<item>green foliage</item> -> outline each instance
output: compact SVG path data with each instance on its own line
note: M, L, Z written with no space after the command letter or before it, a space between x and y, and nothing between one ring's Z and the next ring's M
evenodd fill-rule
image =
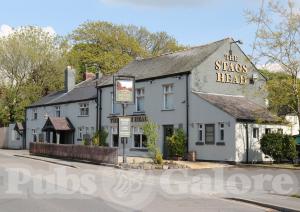
M273 158L276 162L280 162L285 159L292 161L296 158L297 154L296 149L296 144L295 140L292 136L279 134L280 133L272 133L268 134L265 134L260 141L261 149L261 150L264 154L269 156Z
M151 121L147 121L143 126L143 132L147 139L147 147L151 157L152 157L154 163L161 164L162 164L163 160L162 159L162 153L161 153L159 148L157 145L157 141L159 137L158 130L158 125L155 123Z
M179 128L181 129L176 129L173 135L172 136L167 138L167 141L169 149L170 156L176 156L183 157L185 152L186 138L185 134L183 129Z
M0 85L1 89L0 100L0 124L7 124L11 122L22 121L24 120L24 108L49 92L61 88L63 84L63 71L66 65L66 58L65 56L66 48L63 44L65 41L56 36L51 35L40 28L28 26L20 29L9 35L0 38L0 74L1 78Z
M105 129L105 128L100 129L102 130L97 131L94 135L92 139L92 144L95 146L108 146L107 140L108 134L108 133Z
M85 146L89 146L90 144L91 143L87 140L89 139L83 139L83 145Z
M151 33L144 28L140 27L120 25L116 25L108 22L94 21L90 21L82 24L70 34L70 38L73 44L73 47L69 53L69 61L79 72L80 77L85 70L88 64L88 71L95 72L95 70L92 66L92 64L97 64L100 68L103 74L107 75L114 73L137 57L145 57L178 50L184 48L177 44L176 40L168 35L164 32L155 33Z

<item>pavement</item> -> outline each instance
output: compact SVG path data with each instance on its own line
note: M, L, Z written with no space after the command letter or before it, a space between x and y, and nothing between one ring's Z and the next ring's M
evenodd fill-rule
M289 197L294 194L300 194L300 170L291 170L251 168L242 168L233 166L210 167L199 169L177 170L121 170L109 167L77 162L73 162L56 159L31 156L25 150L0 150L0 211L81 211L165 211L169 210L176 211L267 211L275 210L282 211L300 211L300 199ZM19 194L15 192L17 188L21 190Z

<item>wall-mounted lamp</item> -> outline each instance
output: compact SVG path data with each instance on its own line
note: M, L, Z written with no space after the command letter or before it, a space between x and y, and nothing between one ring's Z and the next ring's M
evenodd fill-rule
M234 41L230 42L230 46L229 55L232 55L232 45L233 43L237 43L241 45L244 43L240 40L236 40L238 41Z

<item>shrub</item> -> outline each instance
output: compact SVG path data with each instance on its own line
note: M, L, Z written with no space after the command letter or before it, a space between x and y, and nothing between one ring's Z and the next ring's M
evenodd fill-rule
M90 145L90 143L88 139L83 139L83 145L88 146Z
M160 151L160 150L157 145L157 141L159 137L158 130L158 125L153 122L149 121L147 121L143 126L144 135L146 136L147 140L147 148L154 163L161 164L163 163L162 154Z
M298 153L296 149L296 140L292 136L286 135L283 138L283 154L285 158L286 159L292 162L297 158L298 154Z
M184 129L179 128L178 130L177 128L172 136L167 138L167 142L169 149L170 156L174 156L183 157L185 152L186 138L185 134L183 130Z
M280 162L285 159L292 161L296 158L297 154L296 149L296 143L293 137L292 136L284 135L277 133L272 133L268 134L265 134L260 141L261 149L261 150L264 154L269 156L273 158L276 162Z
M92 142L94 146L108 146L108 143L106 141L108 136L108 132L104 129L106 128L101 128L101 130L97 131L94 135L92 139Z

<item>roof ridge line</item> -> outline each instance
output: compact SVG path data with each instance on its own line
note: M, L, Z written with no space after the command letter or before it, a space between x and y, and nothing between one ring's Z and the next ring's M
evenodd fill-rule
M228 39L233 39L229 37L226 37L226 38L212 42L201 45L191 46L193 47L184 48L184 49L171 52L163 53L159 55L153 56L152 56L145 58L137 60L134 61L141 61L145 60L152 59L159 57L173 54L189 50L201 47L203 47L214 44L220 42L224 41Z

